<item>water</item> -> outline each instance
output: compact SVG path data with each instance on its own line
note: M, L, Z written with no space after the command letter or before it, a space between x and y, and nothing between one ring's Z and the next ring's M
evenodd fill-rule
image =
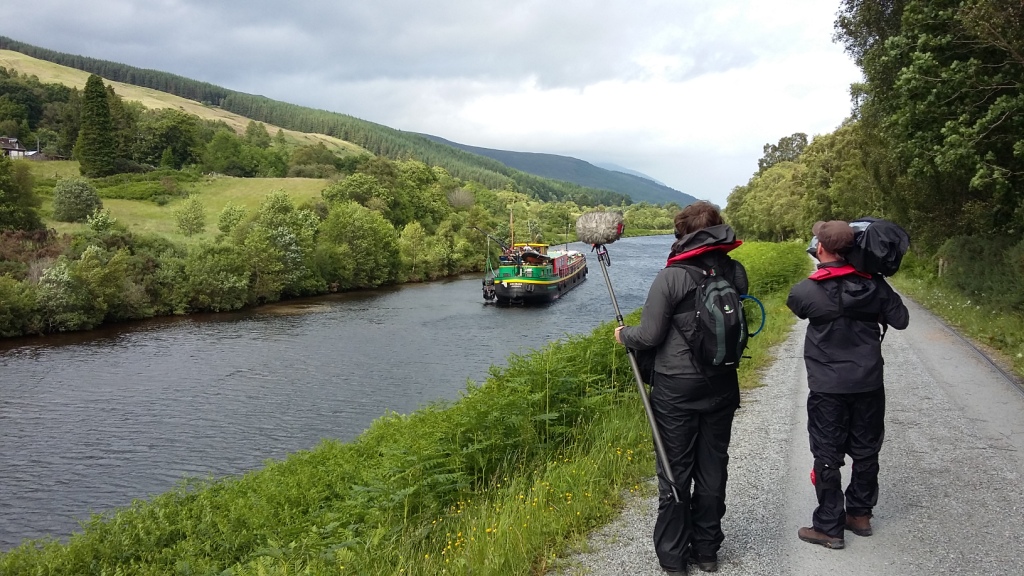
M27 538L66 537L91 513L107 511L165 491L186 476L219 477L257 469L268 459L280 459L292 452L313 447L323 438L353 439L386 410L407 413L430 401L456 398L468 380L483 381L490 365L502 365L510 353L523 353L569 334L587 333L615 316L600 264L589 251L589 280L547 307L503 308L482 303L480 274L448 281L297 301L240 313L161 319L78 334L0 341L0 551L9 549ZM607 247L613 264L608 270L623 315L641 306L653 277L664 264L671 236L624 239ZM588 246L570 244L570 248L587 251Z

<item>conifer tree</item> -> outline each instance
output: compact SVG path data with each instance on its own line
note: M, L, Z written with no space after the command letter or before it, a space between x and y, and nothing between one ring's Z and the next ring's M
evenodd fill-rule
M88 78L83 95L81 115L81 124L74 154L79 161L81 175L88 177L102 177L115 173L115 157L116 151L113 126L107 95L102 78L94 74Z

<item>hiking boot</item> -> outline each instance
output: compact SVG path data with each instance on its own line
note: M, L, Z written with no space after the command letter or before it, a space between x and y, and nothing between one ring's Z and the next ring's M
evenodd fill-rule
M666 574L672 576L687 576L687 571L686 567L679 569L670 569L662 566L662 571Z
M872 535L873 531L870 522L871 514L860 516L855 516L847 515L846 518L845 529L850 531L859 536L867 537Z
M692 550L691 555L690 562L698 567L702 572L714 572L718 570L717 554L706 555L700 554Z
M812 527L803 527L798 530L798 537L803 541L824 546L831 549L843 549L846 543L842 537L833 537L818 531Z

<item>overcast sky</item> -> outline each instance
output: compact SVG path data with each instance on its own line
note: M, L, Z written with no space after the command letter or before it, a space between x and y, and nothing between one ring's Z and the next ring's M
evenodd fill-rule
M394 0L310 0L285 3L275 0L0 0L0 35L45 48L159 70L274 99L348 114L398 129L427 133L465 144L507 150L568 155L594 163L612 163L641 172L676 189L724 205L732 187L748 182L766 145L798 131L812 136L833 131L850 113L849 85L860 80L860 71L831 39L838 0Z

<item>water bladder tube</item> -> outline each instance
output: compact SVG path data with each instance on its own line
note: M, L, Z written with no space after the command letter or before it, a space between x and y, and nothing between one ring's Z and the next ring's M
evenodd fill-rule
M741 300L750 300L760 307L761 315L761 321L760 325L758 329L752 333L748 333L748 337L753 337L760 333L763 329L765 325L766 317L766 313L765 308L762 302L758 299L750 295L740 295Z
M665 479L669 485L676 503L681 503L675 480L651 406L649 397L646 390L634 352L627 348L627 352L638 389L648 420L651 429L656 455L660 463ZM610 259L604 245L594 245L593 248L596 252L605 280L615 313L616 320L619 326L624 326L623 318L620 312L607 269L610 264Z

